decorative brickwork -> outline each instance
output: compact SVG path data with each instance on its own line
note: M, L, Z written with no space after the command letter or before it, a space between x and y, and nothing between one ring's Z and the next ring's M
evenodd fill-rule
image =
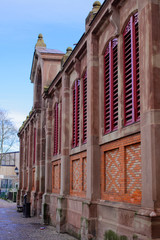
M142 185L141 172L141 148L139 143L137 144L136 144L125 147L125 151L126 167L126 193L128 193L130 195L135 194L139 194L137 193L141 192Z
M87 189L87 158L86 157L82 159L82 187L83 191L86 191Z
M120 185L120 158L119 149L113 149L115 150L108 151L106 152L105 157L105 190L106 192L115 193L119 193Z
M80 159L76 159L78 160L74 160L72 163L73 178L72 182L72 186L73 190L75 190L79 192L81 191L81 180L80 173L81 175L80 171L81 165Z
M141 155L140 134L128 137L112 142L101 147L102 154L101 181L102 185L101 192L101 199L112 201L127 202L135 204L141 204L141 190L142 186L141 171Z
M61 174L61 162L59 159L58 161L54 161L52 164L52 192L57 193L59 193L60 189L60 184L61 184L60 180Z
M87 163L86 152L82 152L82 153L71 156L70 163L70 194L76 196L85 197L86 186L87 170L86 165Z
M53 178L54 188L57 189L59 188L59 169L58 165L59 164L53 166Z

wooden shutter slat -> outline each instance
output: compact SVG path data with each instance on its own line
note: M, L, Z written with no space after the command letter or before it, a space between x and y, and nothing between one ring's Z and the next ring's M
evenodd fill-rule
M114 40L110 41L107 47L106 51L107 55L105 53L104 60L104 67L105 71L104 78L104 102L105 100L104 107L104 132L107 133L117 129L118 125L118 120L117 122L118 116L118 110L117 112L118 104L118 54L117 43L117 39L112 39Z
M58 154L58 103L56 103L54 109L54 150L53 154L56 155Z

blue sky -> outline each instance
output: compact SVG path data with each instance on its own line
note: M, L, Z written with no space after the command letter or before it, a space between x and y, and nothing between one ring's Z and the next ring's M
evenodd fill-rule
M47 45L47 48L56 49L66 52L66 48L69 46L73 48L75 43L76 44L85 30L85 19L92 8L94 1L92 0L62 0L58 1L50 0L1 0L0 7L0 90L0 109L4 109L7 110L9 115L15 123L18 128L20 127L23 121L28 114L32 107L33 99L33 85L30 80L30 74L34 49L39 32L43 34L44 40ZM99 1L103 4L103 0Z
M92 10L93 0L63 0L59 1L51 0L1 0L0 7L0 90L0 109L3 109L7 111L9 116L18 128L19 128L32 108L33 100L33 85L30 80L30 74L34 50L39 32L43 34L44 41L47 45L47 48L56 49L66 52L66 48L70 46L70 47L74 48L74 44L78 42L85 30L85 19L90 11ZM14 150L18 150L18 145L16 145ZM102 4L103 0L100 1Z

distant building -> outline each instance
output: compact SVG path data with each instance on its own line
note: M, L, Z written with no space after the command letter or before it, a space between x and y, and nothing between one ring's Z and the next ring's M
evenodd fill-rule
M18 176L19 162L19 153L18 151L16 152L11 152L3 154L3 155L0 167L0 186L1 192L7 192L11 189L16 188L18 188L18 181L19 183Z
M73 50L68 47L65 55L59 51L47 49L40 34L35 48L31 72L31 81L34 86L34 94L33 109L28 116L19 131L20 145L20 186L18 194L18 203L22 203L24 194L27 194L28 200L31 204L31 214L42 215L44 222L54 225L59 232L70 232L82 240L94 239L99 240L104 240L104 234L108 235L107 239L115 239L142 240L160 239L160 0L105 0L102 5L97 1L93 4L93 8L86 19L86 27L85 32Z

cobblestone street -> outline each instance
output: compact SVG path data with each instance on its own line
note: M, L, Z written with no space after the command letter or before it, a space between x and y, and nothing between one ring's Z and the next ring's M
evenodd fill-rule
M42 223L41 219L35 218L37 217L28 218L24 218L22 214L23 213L18 213L16 210L16 203L10 203L6 201L0 199L0 240L52 240L77 240L74 238L66 234L58 234L53 226L44 226Z

